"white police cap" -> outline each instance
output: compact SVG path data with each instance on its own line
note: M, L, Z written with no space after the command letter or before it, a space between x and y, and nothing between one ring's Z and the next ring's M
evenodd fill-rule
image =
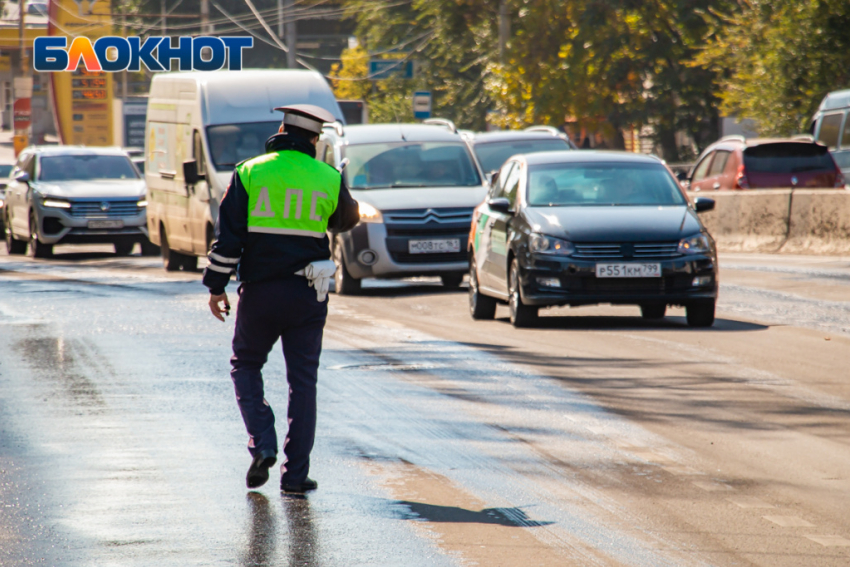
M307 104L296 104L287 106L277 107L273 110L281 111L285 113L283 123L301 128L317 134L321 134L323 124L335 122L336 118L328 111L318 106Z

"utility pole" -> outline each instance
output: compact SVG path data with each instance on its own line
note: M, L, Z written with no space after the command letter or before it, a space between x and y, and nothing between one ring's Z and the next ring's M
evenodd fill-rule
M499 13L499 48L500 62L505 64L506 54L506 45L510 35L510 23L507 0L500 0Z
M285 42L289 50L287 54L287 67L291 69L295 69L297 65L296 58L297 34L296 23L293 18L291 12L293 6L294 0L285 0L286 8L286 16L285 34L286 40Z
M200 7L201 33L203 35L211 35L212 33L209 22L209 0L201 0Z
M15 157L28 146L31 135L31 101L33 82L29 69L29 60L27 55L25 33L25 19L24 0L18 0L19 14L18 20L20 64L19 76L13 79L13 91L14 95L12 123L14 131L14 145Z
M283 0L277 0L277 18L278 22L277 29L278 38L283 42L284 36Z

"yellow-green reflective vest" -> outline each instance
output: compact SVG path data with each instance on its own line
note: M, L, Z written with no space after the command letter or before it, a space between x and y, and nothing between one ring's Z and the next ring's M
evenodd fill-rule
M248 232L288 235L322 237L326 234L329 218L337 208L341 179L340 174L333 168L303 153L292 150L284 150L258 156L238 166L237 171L248 196Z

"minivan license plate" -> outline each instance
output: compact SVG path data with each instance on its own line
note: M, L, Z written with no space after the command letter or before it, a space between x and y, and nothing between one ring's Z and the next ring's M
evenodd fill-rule
M596 277L601 278L657 278L661 277L661 267L659 263L596 263Z
M88 229L120 229L124 227L123 221L119 220L93 220L88 222Z
M410 240L408 244L409 254L452 253L460 252L460 239L434 239L430 240Z

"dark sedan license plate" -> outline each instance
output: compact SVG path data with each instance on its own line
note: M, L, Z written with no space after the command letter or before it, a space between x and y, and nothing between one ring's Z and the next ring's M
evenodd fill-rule
M408 244L409 254L453 253L460 252L460 239L431 239L427 240L410 240Z
M596 263L596 278L661 278L661 267L659 263Z
M88 229L119 229L124 228L124 223L120 220L93 220L88 222Z

